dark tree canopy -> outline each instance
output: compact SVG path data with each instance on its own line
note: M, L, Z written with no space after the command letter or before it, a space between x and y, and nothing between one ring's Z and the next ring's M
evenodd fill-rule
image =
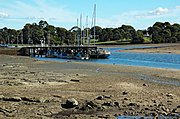
M123 25L117 28L103 28L99 26L97 26L90 28L80 29L80 28L76 26L72 27L72 29L68 30L62 27L56 27L47 23L47 21L40 20L38 24L36 23L29 24L29 23L25 24L23 28L18 30L13 29L9 29L5 27L1 29L0 30L0 43L9 44L40 44L42 41L47 44L61 45L65 44L68 45L72 45L77 44L76 38L84 38L88 39L88 34L92 40L95 37L98 42L115 41L130 41L130 43L144 43L146 38L147 39L153 43L172 43L179 42L180 40L180 24L175 23L171 25L169 22L157 22L152 26L148 27L147 29L141 30L137 30L137 31L130 25ZM95 30L95 34L94 35L94 30Z

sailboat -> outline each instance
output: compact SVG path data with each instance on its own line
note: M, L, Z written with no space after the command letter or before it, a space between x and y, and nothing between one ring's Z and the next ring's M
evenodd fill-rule
M92 51L90 54L90 58L108 58L110 55L111 54L110 51L108 51L102 48L97 48L97 50L96 51ZM95 34L96 30L96 3L94 6L93 18L92 21L93 23L91 24L94 24L94 44L95 46L96 36L96 32Z

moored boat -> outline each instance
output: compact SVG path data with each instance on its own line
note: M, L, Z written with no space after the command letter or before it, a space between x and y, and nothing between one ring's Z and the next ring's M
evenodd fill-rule
M108 51L102 48L98 48L97 51L92 51L90 55L90 58L96 58L99 59L97 58L103 59L108 58L110 55L111 54L110 51Z

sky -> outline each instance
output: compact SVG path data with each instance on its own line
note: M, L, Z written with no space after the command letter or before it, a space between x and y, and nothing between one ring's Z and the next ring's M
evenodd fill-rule
M146 29L151 26L156 22L170 22L171 24L178 23L180 24L180 0L0 0L0 29L6 27L13 29L22 29L26 23L39 23L40 20L44 20L48 22L48 23L57 27L62 27L67 29L71 29L72 27L77 25L77 19L80 19L80 14L82 14L82 26L87 28L86 18L88 15L88 27L92 27L92 20L95 3L96 5L96 25L105 28L115 28L119 27L124 24L133 26L136 29Z

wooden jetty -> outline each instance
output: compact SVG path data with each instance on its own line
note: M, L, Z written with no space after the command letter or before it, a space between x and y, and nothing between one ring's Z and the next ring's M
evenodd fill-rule
M34 56L32 57L39 56L37 57L41 56L42 58L42 56L47 54L47 52L51 50L57 51L61 51L70 50L68 51L72 50L76 51L77 50L84 52L89 53L93 51L97 52L95 51L97 51L97 46L48 46L50 47L46 46L42 46L44 47L38 46L29 46L27 47L23 47L18 51L18 55L27 56Z

